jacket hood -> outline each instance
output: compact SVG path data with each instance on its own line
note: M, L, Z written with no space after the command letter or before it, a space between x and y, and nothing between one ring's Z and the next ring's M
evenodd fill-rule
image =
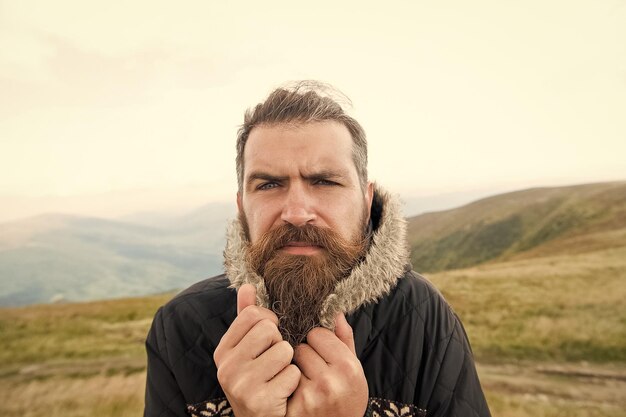
M370 245L364 259L354 267L350 275L338 283L333 291L324 301L320 314L320 324L329 329L334 329L334 319L337 313L351 313L361 306L374 301L389 293L405 270L409 261L409 253L406 241L406 221L402 214L399 199L375 184L371 215L373 228ZM228 225L226 246L224 252L224 262L226 274L233 288L237 289L242 285L248 283L256 287L257 294L257 305L269 308L269 299L263 278L251 269L246 260L249 243L240 221L236 218Z

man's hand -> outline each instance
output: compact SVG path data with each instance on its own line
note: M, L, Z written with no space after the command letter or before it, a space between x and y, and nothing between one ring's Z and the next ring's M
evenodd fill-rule
M287 417L322 416L351 417L361 417L365 414L368 398L368 388L366 379L360 362L356 356L352 330L344 315L340 314L336 319L335 333L323 328L316 328L310 331L307 336L307 342L296 347L294 360L302 373L299 385L287 404Z
M218 380L229 401L234 413L237 417L260 416L272 417L276 416L285 417L287 410L287 399L294 391L298 385L301 374L300 370L291 363L294 351L288 342L284 341L277 327L278 319L272 311L254 305L256 294L253 286L245 283L239 290L237 296L237 311L238 315L222 338L214 353Z

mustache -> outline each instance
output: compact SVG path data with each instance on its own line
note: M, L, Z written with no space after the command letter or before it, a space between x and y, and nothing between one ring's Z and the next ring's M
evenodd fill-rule
M261 235L256 243L249 248L255 265L259 268L262 276L263 266L275 256L276 252L291 242L299 242L324 249L331 261L342 263L340 258L346 257L349 254L361 251L365 243L365 236L358 240L351 242L344 239L336 232L329 228L324 228L307 224L300 227L287 223L268 231Z
M296 241L306 243L313 246L319 246L325 248L334 246L337 240L330 232L330 229L323 229L316 226L308 225L297 227L291 224L284 224L264 234L259 240L259 244L265 244L269 250L277 250L285 246L290 242Z

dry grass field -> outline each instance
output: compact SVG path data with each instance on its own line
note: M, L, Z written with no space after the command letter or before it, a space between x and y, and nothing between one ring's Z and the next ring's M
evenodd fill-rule
M145 380L145 361L144 340L156 309L170 298L172 294L152 297L60 305L44 305L0 310L0 416L134 416L141 415Z
M464 321L478 361L481 378L494 416L519 417L555 416L566 417L614 417L626 415L626 278L626 248L615 248L572 255L558 255L528 259L517 259L459 270L437 273L429 277L441 290ZM145 361L143 343L152 315L171 295L78 304L36 306L0 310L0 415L7 417L42 416L141 416L145 379Z

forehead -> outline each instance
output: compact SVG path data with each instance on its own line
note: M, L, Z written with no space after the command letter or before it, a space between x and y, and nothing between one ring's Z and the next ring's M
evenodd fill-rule
M337 169L357 173L353 160L353 141L348 129L341 123L332 121L306 123L262 125L254 128L250 134L244 150L244 176L253 171L262 170L286 174L285 170L316 171L324 169Z

